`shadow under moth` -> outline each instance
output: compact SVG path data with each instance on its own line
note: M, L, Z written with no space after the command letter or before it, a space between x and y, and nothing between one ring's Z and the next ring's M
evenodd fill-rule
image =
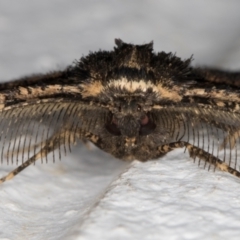
M27 167L39 159L47 159L51 152L53 159L61 157L62 152L70 151L72 146L79 140L85 142L89 141L104 151L109 153L117 158L129 161L135 160L144 161L160 158L169 152L177 148L182 148L189 152L190 157L202 163L204 167L223 170L240 178L238 159L240 128L240 72L228 72L214 69L190 67L191 59L182 60L171 53L161 52L157 53L153 52L153 43L141 45L128 44L119 39L115 39L116 47L111 51L100 51L89 54L62 71L57 71L46 74L34 75L13 81L0 84L0 128L1 160L10 163L21 163L17 168L4 177L0 179L0 183L10 179Z

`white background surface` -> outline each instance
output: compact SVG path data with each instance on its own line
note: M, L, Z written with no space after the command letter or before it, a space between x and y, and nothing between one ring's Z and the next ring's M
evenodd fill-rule
M143 163L135 162L127 164L115 159L95 148L90 151L84 146L79 145L61 162L32 166L12 180L0 186L0 240L14 239L47 240L74 239L89 240L102 239L240 239L240 180L222 172L209 172L200 168L181 150L176 150L160 160ZM154 51L177 52L178 57L187 58L194 54L194 64L216 66L231 69L240 69L240 2L236 0L227 1L219 0L193 1L189 0L147 1L134 0L130 1L83 1L43 0L39 1L25 0L0 1L0 81L11 80L28 74L47 71L64 67L89 52L101 49L112 50L115 38L121 38L125 41L140 44L154 40ZM0 172L2 176L15 167L2 165Z

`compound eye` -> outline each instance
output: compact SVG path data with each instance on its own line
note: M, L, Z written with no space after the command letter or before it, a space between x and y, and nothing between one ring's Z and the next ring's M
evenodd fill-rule
M121 135L121 133L118 127L118 122L117 118L115 118L113 114L110 114L107 122L105 126L109 133L113 134L113 135L117 136Z
M146 114L141 118L140 122L141 126L140 131L140 135L146 135L150 134L155 130L156 126L156 125L152 119L149 115L148 113Z
M118 122L117 117L116 119L113 115L112 119L111 124L113 124L117 126L118 124Z
M149 119L147 115L145 115L141 120L141 122L140 122L142 126L147 125L149 121Z

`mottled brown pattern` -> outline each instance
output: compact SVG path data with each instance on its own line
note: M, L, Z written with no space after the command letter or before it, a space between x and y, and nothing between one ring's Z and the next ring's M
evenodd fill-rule
M0 127L1 161L12 163L21 161L21 165L0 180L2 182L8 180L39 159L47 162L49 154L52 153L53 160L61 158L63 153L71 151L71 146L76 144L79 139L83 142L90 141L98 147L116 157L126 161L138 160L142 162L159 158L177 148L182 148L188 151L191 158L198 159L198 163L205 168L217 168L239 177L240 115L239 109L240 95L240 74L205 68L194 68L190 66L191 59L182 60L171 53L162 52L158 53L153 53L153 42L143 45L128 44L119 39L115 39L116 46L113 51L100 51L91 53L63 71L59 71L27 77L7 83L0 84Z

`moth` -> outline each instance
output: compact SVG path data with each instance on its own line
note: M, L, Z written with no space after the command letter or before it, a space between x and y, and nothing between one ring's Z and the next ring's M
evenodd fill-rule
M205 168L219 169L240 177L238 162L239 157L240 117L240 72L229 72L208 68L197 68L191 67L191 58L183 60L171 53L160 52L156 54L153 50L153 42L142 45L127 44L120 39L115 39L116 45L112 51L99 51L90 53L62 71L58 71L26 77L10 82L0 83L0 132L1 160L10 163L21 163L18 167L0 180L1 183L12 178L24 169L39 159L47 159L52 152L52 159L61 158L62 152L70 151L72 146L79 140L86 142L90 141L99 148L117 158L127 161L137 160L144 161L160 158L169 152L177 148L182 148L189 152L190 157L202 163Z

